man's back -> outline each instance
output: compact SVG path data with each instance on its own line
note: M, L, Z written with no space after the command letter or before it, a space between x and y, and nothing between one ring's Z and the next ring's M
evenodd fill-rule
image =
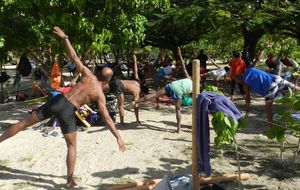
M77 83L72 89L69 93L64 94L64 95L77 109L81 106L85 104L89 103L93 101L97 101L100 97L100 93L104 93L101 86L100 81L97 80L96 76L94 76L92 72L89 72L81 78L80 82Z
M250 67L252 68L247 68L247 69L243 75L243 80L251 89L251 91L259 94L263 96L267 95L269 87L275 78L275 75L270 74L263 71L254 67Z
M121 81L124 86L126 92L135 93L139 93L140 91L140 85L137 81L133 80L121 80Z
M174 81L170 83L171 87L171 88L176 94L179 98L182 98L183 95L186 95L192 93L192 80L188 78L184 79L182 79Z

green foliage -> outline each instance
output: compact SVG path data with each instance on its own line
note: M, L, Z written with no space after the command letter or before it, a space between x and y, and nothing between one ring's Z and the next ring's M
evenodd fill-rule
M300 137L300 121L297 120L292 117L292 114L300 111L300 94L299 92L295 93L290 90L289 95L281 99L277 100L276 99L276 103L282 104L286 106L286 108L277 111L278 117L274 119L276 124L278 124L268 129L267 134L268 138L272 139L276 139L277 141L281 143L285 141L286 139L285 135L288 131L289 132L294 136L296 137Z
M213 128L217 136L215 137L214 141L217 146L218 146L221 144L231 144L235 141L235 137L238 129L241 128L245 128L246 126L246 122L243 118L239 121L238 122L236 121L231 117L229 117L225 116L223 112L216 112L211 115L213 115L212 122Z
M286 139L285 133L286 129L282 127L278 126L274 126L270 128L268 128L267 133L267 137L270 139L276 139L277 141L277 142L281 143L285 141Z
M47 1L33 0L2 0L0 4L0 44L1 50L5 55L7 51L23 52L26 48L41 56L41 52L61 53L63 50L56 36L52 35L52 29L56 24L66 31L79 54L91 54L91 56L110 51L117 52L131 51L138 49L142 46L149 45L174 50L175 47L189 44L186 49L196 51L202 48L220 58L226 60L233 50L240 51L245 43L242 28L249 32L258 31L273 35L271 39L266 38L262 41L277 41L279 45L284 34L292 38L284 38L285 42L284 46L274 45L274 53L280 52L284 54L291 54L296 46L296 38L299 42L300 10L300 1L260 1L202 0L155 0L151 1L145 0L107 0L103 1L81 0L51 0Z
M101 34L94 34L93 39L92 45L91 46L91 50L95 52L95 53L100 52L108 52L109 50L109 46L107 45L107 41L109 41L112 37L112 33L109 31L104 29Z
M146 26L146 38L144 44L167 49L174 50L176 46L180 46L188 44L194 41L198 41L203 35L208 33L215 29L219 17L215 11L213 7L209 6L211 5L205 1L199 2L193 2L188 3L177 1L171 8L163 12L159 11L157 13L147 16L149 17L149 21Z
M94 55L99 53L117 49L137 49L145 38L145 25L148 19L143 15L155 9L159 9L163 10L169 8L169 0L163 0L148 1L142 0L109 0L103 1L81 0L67 0L63 1L55 0L45 1L29 0L25 1L17 0L7 0L0 2L1 7L0 12L0 27L1 35L6 42L3 46L2 39L0 43L3 47L4 51L24 51L26 48L36 52L43 51L50 51L54 54L63 52L56 36L51 33L54 26L60 26L69 36L74 46L79 54L89 53Z
M2 48L3 47L5 42L4 38L0 36L0 48Z
M265 55L269 55L267 54L272 53L278 58L283 58L286 56L290 57L291 58L297 59L299 57L295 54L297 49L299 47L295 38L287 37L289 36L284 36L276 34L270 34L263 36L260 41L260 44L265 45L263 44L268 44L273 41L274 45L270 48L266 50ZM263 46L258 47L261 49L262 47Z
M203 92L215 92L219 94L223 94L223 92L218 89L219 88L215 86L207 85L205 89L203 89Z

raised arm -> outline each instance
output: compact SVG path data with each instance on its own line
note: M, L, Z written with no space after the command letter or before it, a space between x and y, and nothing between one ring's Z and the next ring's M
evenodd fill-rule
M133 66L134 79L138 81L140 83L141 82L138 76L138 67L137 58L134 52L132 52L132 56Z
M220 66L216 64L216 62L212 59L209 57L209 59L213 65L214 65L218 68L220 68Z
M68 37L59 27L55 26L53 30L53 32L59 36L61 38L62 38L67 50L68 55L71 60L75 63L76 67L76 69L79 73L86 74L85 72L90 70L84 66L80 59L77 55L75 51L68 38Z
M253 63L254 66L260 61L264 54L264 53L267 49L272 47L274 43L272 42L268 44L264 47L263 48L257 55Z
M186 78L191 78L186 69L185 63L182 56L180 47L177 47L177 54L179 58L179 61L182 67L184 74Z

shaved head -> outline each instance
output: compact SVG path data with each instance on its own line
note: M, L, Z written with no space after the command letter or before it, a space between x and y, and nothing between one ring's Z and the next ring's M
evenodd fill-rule
M98 74L100 80L104 82L109 82L111 79L113 75L113 71L112 69L108 67L104 67Z

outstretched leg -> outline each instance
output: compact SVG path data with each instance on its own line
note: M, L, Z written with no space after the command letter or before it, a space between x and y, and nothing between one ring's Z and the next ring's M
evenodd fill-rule
M150 101L154 99L155 97L156 101L157 107L159 107L158 105L158 101L159 97L161 97L165 95L166 93L165 87L161 87L158 91L155 92L157 93L147 94L149 95L144 95L144 97L139 99L138 101L133 101L133 105L137 103L148 101Z
M161 87L158 91L157 90L155 95L156 99L156 108L159 108L159 98L165 95L166 95L166 91L165 87Z
M73 133L64 134L64 137L67 145L67 149L68 149L66 161L67 169L67 188L71 188L75 186L79 185L80 182L75 180L75 178L73 177L76 160L76 141L77 133L75 132L71 132Z
M0 136L0 143L5 140L15 135L19 132L27 127L28 127L40 121L37 117L35 110L31 115L23 119L17 123L10 126L11 127Z

